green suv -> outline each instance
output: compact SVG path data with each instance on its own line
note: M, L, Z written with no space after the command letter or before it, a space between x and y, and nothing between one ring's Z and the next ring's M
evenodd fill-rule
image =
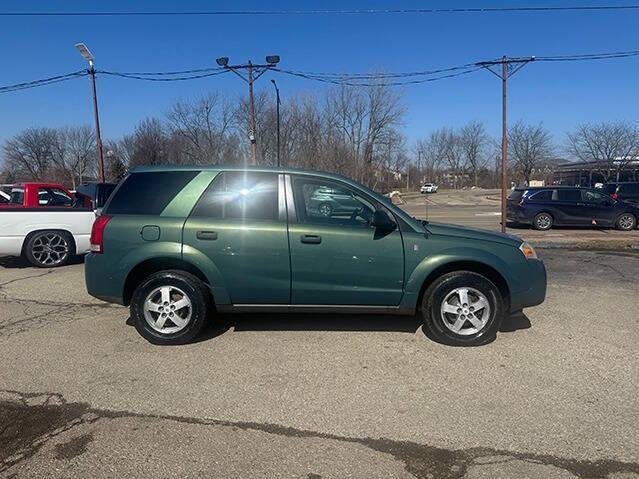
M506 315L543 302L546 290L545 268L531 247L514 236L417 220L390 203L388 199L347 178L328 173L289 169L214 167L166 167L135 168L118 186L94 224L91 236L91 252L85 260L87 291L98 299L130 306L132 320L141 335L155 344L182 344L196 337L209 315L218 312L316 312L412 315L420 311L430 336L446 344L479 345L492 339ZM318 198L339 193L341 208L321 209Z

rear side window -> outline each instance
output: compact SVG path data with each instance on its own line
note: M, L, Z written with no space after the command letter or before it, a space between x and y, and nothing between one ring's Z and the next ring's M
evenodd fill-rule
M557 195L558 201L571 202L581 202L581 191L576 189L557 189Z
M536 192L529 197L529 200L534 201L552 201L553 197L553 190L544 190Z
M522 190L516 190L512 191L508 198L509 200L516 201L516 202L520 201L524 193L524 191Z
M639 183L633 183L631 184L625 184L620 186L618 193L624 195L639 195Z
M218 175L209 186L198 202L191 215L193 217L203 217L219 219L232 219L274 221L279 220L278 193L278 177L277 173L250 172L239 171L235 172L225 172Z
M176 195L200 172L196 171L163 171L161 172L146 172L130 174L119 188L107 206L106 214L113 215L117 214L140 215L159 215Z
M22 205L24 201L24 189L20 188L18 188L11 190L10 201L11 204Z

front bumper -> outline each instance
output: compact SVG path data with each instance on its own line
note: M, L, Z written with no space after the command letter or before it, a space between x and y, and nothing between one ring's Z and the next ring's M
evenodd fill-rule
M526 276L527 288L520 292L511 294L510 312L519 311L524 308L538 305L544 302L547 288L547 275L544 263L540 260L531 259L527 260L528 266L528 270Z

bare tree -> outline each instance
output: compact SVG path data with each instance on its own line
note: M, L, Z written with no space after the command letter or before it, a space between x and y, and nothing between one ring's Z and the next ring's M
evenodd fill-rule
M169 163L170 141L162 124L157 118L147 118L138 124L132 136L132 154L130 160L130 166L145 165L156 165Z
M29 128L7 140L3 146L3 155L5 160L5 164L7 169L14 172L18 176L25 176L32 180L44 180L54 165L55 156L59 151L58 136L56 130L49 128Z
M520 121L511 127L508 131L509 150L511 153L511 160L516 170L518 170L527 184L530 182L531 175L534 170L542 168L547 161L551 159L553 152L552 140L549 133L541 124L537 125L527 125Z
M575 132L568 134L568 150L581 161L590 162L600 162L603 166L600 170L606 181L618 180L620 171L639 155L639 130L632 124L625 122L618 122L614 123L583 124L578 127Z
M95 144L95 134L93 129L89 126L82 126L78 127L67 127L63 128L58 131L58 154L54 155L54 160L58 166L66 172L71 181L74 190L77 184L82 183L83 178L89 176L95 176L96 172L96 162L97 154Z
M436 156L442 162L446 165L452 180L452 184L455 189L461 186L466 170L466 160L459 135L452 128L443 128L431 133L428 142L428 154Z
M478 173L486 166L488 159L486 152L489 142L488 136L482 123L474 121L464 126L459 133L459 137L460 147L464 156L466 164L473 178L474 187L478 185Z
M167 115L168 125L170 133L179 140L178 145L179 152L185 156L184 162L199 164L235 163L238 159L238 154L235 149L238 140L232 131L234 114L233 109L229 103L221 101L217 93L212 93L192 103L182 101L174 104Z

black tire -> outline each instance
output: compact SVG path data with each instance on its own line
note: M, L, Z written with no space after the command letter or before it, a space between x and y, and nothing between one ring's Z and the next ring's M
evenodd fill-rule
M332 205L328 203L321 203L318 207L318 211L322 216L329 217L332 215L333 209Z
M198 278L184 271L172 270L167 270L152 274L138 285L133 294L130 306L130 314L138 333L150 342L159 345L176 345L188 343L194 339L203 327L206 321L210 296L208 289ZM161 288L171 288L171 304L175 298L180 299L178 294L172 293L183 292L190 302L190 314L185 325L178 331L172 332L171 328L175 329L181 326L167 317L164 324L167 329L166 333L154 329L148 321L145 312L145 303L151 294ZM157 312L148 312L152 319L157 319L161 313ZM177 310L170 313L168 308L166 314L178 314ZM186 316L186 311L177 317ZM154 294L162 294L160 291Z
M425 333L435 340L444 344L456 346L476 346L488 343L494 339L505 314L504 301L498 288L487 278L479 274L468 271L456 271L444 275L439 278L425 291L422 301L422 313L424 321ZM469 310L471 304L477 304L477 292L481 293L488 302L488 308L482 307L482 311L488 315L485 317L473 314L473 320L483 323L482 327L478 329L472 324L470 319L462 319L460 332L456 333L451 329L456 322L455 318L460 319L461 314L457 315L442 312L442 306L445 300L451 301L460 298L454 291L467 289L469 304L463 311Z
M544 231L550 230L552 227L554 222L554 218L549 213L543 212L536 215L532 223L534 229Z
M75 254L75 244L72 235L65 231L47 230L43 230L35 233L28 238L23 250L25 258L34 266L40 268L47 268L58 267L66 265Z
M637 226L637 218L631 213L622 213L617 219L615 223L615 228L619 230L625 231L629 231L634 230Z

